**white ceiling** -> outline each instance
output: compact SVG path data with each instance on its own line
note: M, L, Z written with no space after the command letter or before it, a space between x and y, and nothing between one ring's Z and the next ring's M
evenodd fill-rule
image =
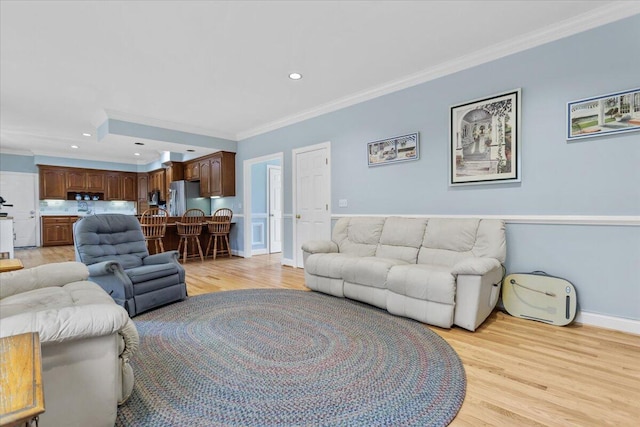
M188 148L196 149L195 156L215 151L217 147L192 147L146 139L144 148L132 144L141 139L112 135L98 143L95 129L108 117L182 131L237 140L418 83L513 52L610 22L640 12L640 2L596 1L167 1L0 1L0 148L3 153L18 152L139 164L158 160L162 151L183 152ZM304 79L292 82L287 75L294 71L302 73Z

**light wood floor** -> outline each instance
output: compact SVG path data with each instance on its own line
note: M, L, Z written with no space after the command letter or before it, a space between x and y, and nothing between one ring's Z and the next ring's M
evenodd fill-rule
M430 327L455 349L463 362L467 377L467 393L463 406L451 426L476 426L485 425L508 426L640 426L640 336L576 324L565 327L558 327L512 317L502 312L494 312L478 330L472 333L456 327L450 330ZM237 258L187 262L186 266L188 291L190 295L244 288L272 288L305 289L303 270L280 266L280 256L265 255L247 259ZM16 256L28 267L50 262L74 260L73 247L55 247L16 251Z

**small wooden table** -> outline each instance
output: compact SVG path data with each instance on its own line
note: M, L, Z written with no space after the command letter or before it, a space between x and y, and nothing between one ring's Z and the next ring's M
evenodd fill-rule
M2 338L0 338L0 388L2 392L0 399L0 426L5 427L23 425L29 426L33 425L37 426L38 416L45 411L41 366L41 349L38 333L26 333Z
M0 259L0 273L5 272L23 269L24 267L20 259Z

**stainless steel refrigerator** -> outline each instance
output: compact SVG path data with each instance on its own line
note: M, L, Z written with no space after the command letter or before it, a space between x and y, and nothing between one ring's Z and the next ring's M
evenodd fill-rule
M181 180L183 181L174 181L170 183L169 198L169 212L170 216L182 216L186 210L197 208L203 210L207 216L211 214L211 202L210 198L200 197L200 193L199 182L192 182Z

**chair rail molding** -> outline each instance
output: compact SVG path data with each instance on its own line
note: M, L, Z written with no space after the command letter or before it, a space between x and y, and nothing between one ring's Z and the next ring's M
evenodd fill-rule
M424 218L457 218L466 219L470 218L491 219L502 219L508 224L536 224L559 225L592 225L615 226L640 226L640 216L590 215L479 215L447 215L439 214L429 215L419 214L420 215L403 214L333 214L331 218L335 220L345 217L387 217L392 216L401 217Z

